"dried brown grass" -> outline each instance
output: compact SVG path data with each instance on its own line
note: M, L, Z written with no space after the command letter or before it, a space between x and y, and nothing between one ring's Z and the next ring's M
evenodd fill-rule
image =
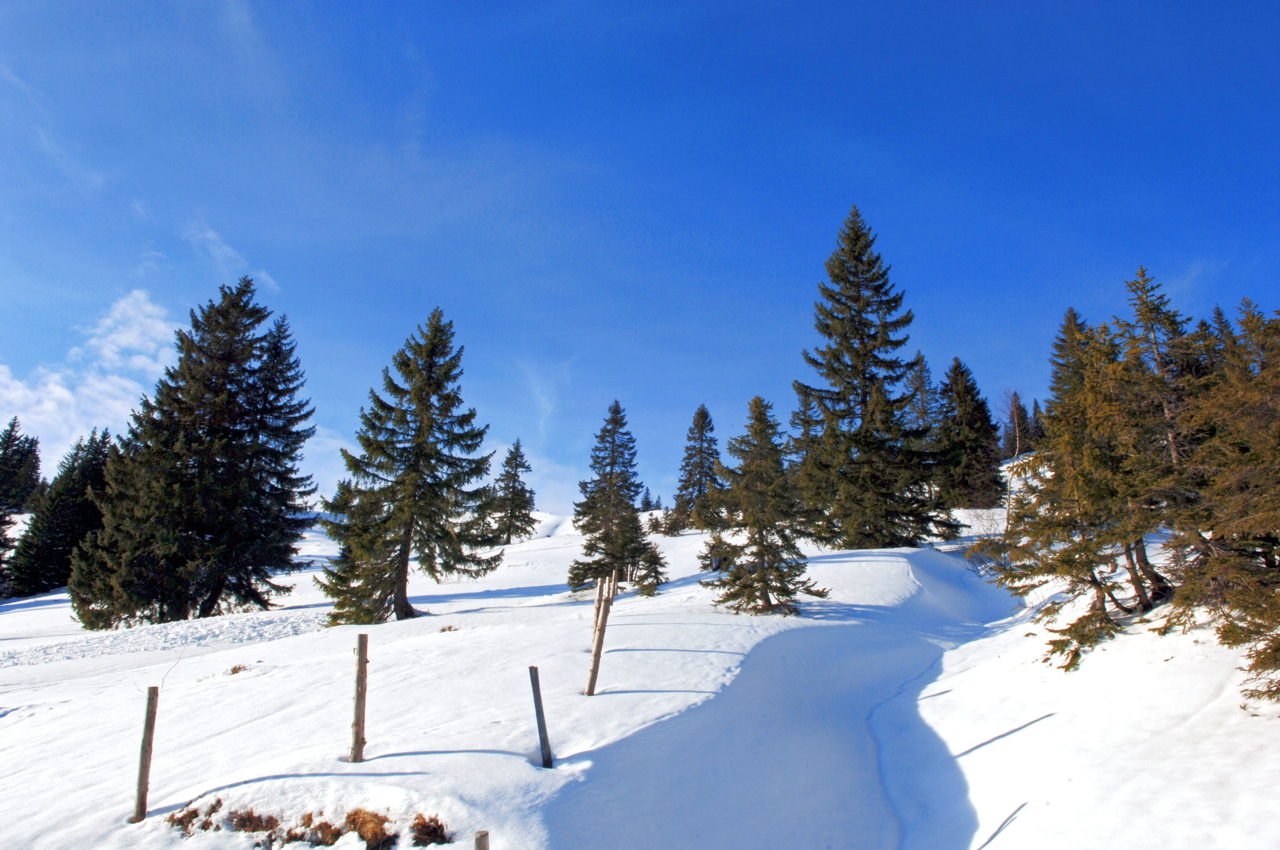
M448 834L444 824L436 814L427 818L419 812L411 825L411 833L413 837L412 845L418 847L452 843L452 837Z

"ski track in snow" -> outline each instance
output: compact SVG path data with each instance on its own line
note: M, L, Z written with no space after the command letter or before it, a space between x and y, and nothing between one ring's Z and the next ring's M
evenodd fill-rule
M0 668L34 665L66 660L90 658L139 652L171 650L193 646L206 646L271 641L316 631L323 627L326 614L321 611L285 612L266 612L142 626L86 636L66 641L0 652Z

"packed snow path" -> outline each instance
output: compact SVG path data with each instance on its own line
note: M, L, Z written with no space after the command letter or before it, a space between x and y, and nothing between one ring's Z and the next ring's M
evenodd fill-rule
M944 742L921 719L916 706L922 690L936 678L944 649L980 632L980 622L1008 614L1009 598L957 572L955 562L935 552L901 552L920 590L901 606L874 608L821 603L817 615L843 625L792 630L768 639L750 653L734 681L715 698L592 754L588 780L563 791L547 809L550 846L567 850L607 847L623 850L718 848L773 850L781 847L928 850L968 850L977 825L964 778Z

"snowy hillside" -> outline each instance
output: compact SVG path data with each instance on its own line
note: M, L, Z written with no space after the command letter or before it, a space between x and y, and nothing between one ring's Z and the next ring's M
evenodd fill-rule
M597 696L584 697L593 606L590 594L568 594L562 581L582 542L566 519L544 516L536 539L508 547L504 566L482 581L440 585L416 578L413 603L432 616L373 627L322 628L326 604L305 570L292 577L295 589L278 610L98 634L79 630L62 592L0 604L0 846L61 848L252 848L260 834L201 831L187 838L165 818L189 805L255 812L290 826L309 813L337 822L357 806L391 817L388 830L404 834L416 814L439 815L463 847L477 829L489 829L494 848L928 848L1235 848L1280 846L1272 789L1280 778L1280 729L1275 708L1240 710L1238 656L1215 645L1209 631L1159 638L1138 627L1067 675L1040 663L1045 634L1002 592L985 584L956 556L928 550L811 553L810 573L831 598L803 603L802 618L739 617L714 608L696 567L701 535L658 538L672 578L656 598L619 597L610 619ZM148 820L129 825L145 697L148 685L162 685ZM355 634L371 635L367 761L348 764ZM556 767L540 769L527 666L538 665ZM313 533L303 547L307 556L332 554L329 541ZM336 846L365 846L352 834Z

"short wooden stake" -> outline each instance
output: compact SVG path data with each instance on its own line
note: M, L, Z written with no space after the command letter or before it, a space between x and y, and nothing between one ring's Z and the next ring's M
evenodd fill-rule
M593 641L591 663L587 685L584 694L589 696L594 695L595 687L598 675L608 617L611 607L612 599L606 596L603 602L600 619L596 629Z
M368 634L358 634L356 653L357 657L354 714L352 729L352 740L349 760L353 763L363 762L365 739L365 721L367 690Z
M538 729L543 767L549 769L553 766L553 758L548 736L540 688L538 668L530 665L529 670L534 700L536 720Z
M147 813L147 803L149 784L149 775L153 750L154 734L158 704L159 687L148 687L146 711L137 782L135 809L131 822L136 823L143 821Z
M480 830L475 833L474 840L474 850L490 850L489 835L488 830Z

